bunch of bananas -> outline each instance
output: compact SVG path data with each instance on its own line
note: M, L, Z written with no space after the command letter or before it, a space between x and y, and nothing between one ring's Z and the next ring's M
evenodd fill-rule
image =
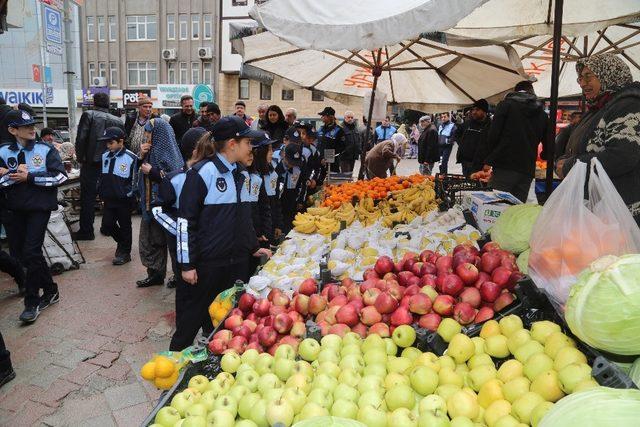
M316 219L320 217L315 215L308 212L306 213L297 213L293 221L294 230L300 233L307 234L311 234L317 232Z
M352 204L343 204L337 210L333 211L333 218L339 221L344 221L348 227L350 225L356 220L356 211Z
M340 231L340 221L324 216L326 217L316 217L315 224L317 228L317 232L322 235L327 236Z

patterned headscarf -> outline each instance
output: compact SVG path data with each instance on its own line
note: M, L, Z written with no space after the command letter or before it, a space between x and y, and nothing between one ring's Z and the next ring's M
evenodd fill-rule
M625 86L633 81L630 68L624 61L614 54L610 53L605 53L585 58L579 59L576 64L576 70L579 76L585 67L588 67L600 81L602 92L614 92L621 87Z

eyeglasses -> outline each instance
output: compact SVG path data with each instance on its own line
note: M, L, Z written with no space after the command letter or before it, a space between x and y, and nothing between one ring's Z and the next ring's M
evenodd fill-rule
M586 83L590 83L596 76L593 74L584 74L586 75L581 75L575 80L579 83L583 82Z

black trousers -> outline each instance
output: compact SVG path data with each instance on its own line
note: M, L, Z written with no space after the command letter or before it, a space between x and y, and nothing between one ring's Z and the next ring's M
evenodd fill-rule
M0 250L0 271L4 272L8 274L13 277L16 282L19 286L23 286L24 278L24 273L21 264L18 259L11 256L3 250Z
M439 169L441 174L448 174L448 166L449 158L451 154L453 146L452 144L439 145L440 162Z
M214 330L208 310L209 306L219 293L231 287L236 280L241 280L245 277L247 269L246 261L238 264L215 267L204 261L196 267L199 282L193 286L180 280L176 284L176 329L170 344L170 351L180 351L192 344L201 327L205 336Z
M283 227L283 234L285 235L289 233L293 227L292 223L294 219L297 212L297 191L295 190L284 189L282 192L281 199L280 199L282 215Z
M461 163L463 175L468 178L469 178L471 174L475 172L473 169L473 162L462 161Z
M94 235L94 229L93 227L95 215L95 205L96 201L98 180L101 173L101 166L100 162L92 162L90 163L82 163L80 171L80 206L79 229L79 234L88 235Z
M102 229L106 235L110 235L114 239L117 244L116 254L130 254L132 243L131 200L105 200L102 223Z
M8 371L12 368L10 357L10 353L7 349L1 333L0 331L0 373Z
M27 271L25 285L26 290L24 303L26 307L34 307L40 304L40 295L39 291L41 288L46 296L58 292L57 286L54 282L42 252L42 247L44 240L47 226L51 212L47 211L8 211L6 224L11 252L15 254Z
M493 189L510 193L524 203L526 203L530 189L533 180L532 176L518 172L504 169L498 169L494 168L493 170L492 177L489 184Z

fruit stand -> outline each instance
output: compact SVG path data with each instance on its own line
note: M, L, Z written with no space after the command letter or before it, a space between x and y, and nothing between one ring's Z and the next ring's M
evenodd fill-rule
M618 280L632 264L640 272L640 262L623 257L607 263L589 275L590 284L561 307L526 275L530 235L541 208L530 205L516 205L506 209L486 236L476 228L471 214L462 210L459 191L478 191L450 179L431 180L415 176L343 184L326 188L322 200L295 219L294 228L269 262L240 290L227 293L210 311L217 327L204 351L187 350L193 361L178 356L172 371L160 354L143 367L142 376L162 386L173 383L144 424L154 426L331 426L485 426L490 427L571 426L575 410L614 400L627 409L609 425L596 410L591 412L589 426L635 426L640 408L640 392L631 377L637 378L636 347L592 333L580 310L595 280Z

